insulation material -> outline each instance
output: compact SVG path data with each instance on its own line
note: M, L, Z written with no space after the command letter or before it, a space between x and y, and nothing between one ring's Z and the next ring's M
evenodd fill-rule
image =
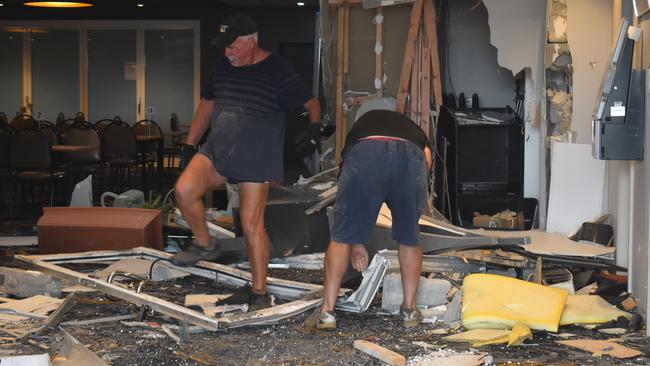
M549 119L552 124L557 125L553 130L553 135L562 135L570 131L572 118L572 94L568 93L565 91L555 91L551 89L547 89L547 95L550 106L549 111Z
M557 233L567 235L580 228L583 222L590 221L603 214L603 197L605 178L605 161L593 159L591 155L592 145L563 143L556 142L551 145L551 176L547 222L547 232Z
M488 274L473 274L466 277L463 284L462 313L462 325L468 329L486 328L490 329L510 328L519 323L536 330L557 331L567 296L567 292L562 290L507 277Z
M595 295L569 295L560 321L560 325L579 324L598 324L608 322L622 316L630 318L631 314L620 310L603 299L599 296Z

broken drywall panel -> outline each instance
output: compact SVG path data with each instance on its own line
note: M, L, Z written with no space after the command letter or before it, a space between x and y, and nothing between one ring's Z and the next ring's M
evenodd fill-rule
M591 121L595 102L600 89L600 83L605 69L608 65L609 54L611 50L612 25L612 0L566 0L567 10L567 37L573 61L573 108L571 129L577 133L577 143L591 143Z
M547 100L549 104L549 112L548 116L549 120L552 125L552 134L555 136L563 135L571 131L572 104L572 94L562 90L554 90L550 88L547 91Z
M491 43L488 12L485 5L481 4L477 6L477 0L455 0L449 2L442 16L447 25L446 29L440 32L439 37L448 39L446 47L441 50L441 58L445 65L441 69L447 71L444 86L447 93L471 95L474 93L478 94L480 107L501 107L512 104L515 96L515 86L513 72L501 66L497 60L497 50ZM508 18L507 22L512 22L513 18Z
M547 222L547 232L567 235L579 229L583 222L589 221L603 214L603 198L605 175L605 161L592 159L591 152L591 144L575 144L554 142L551 147L551 176Z
M547 68L551 68L559 57L564 54L570 54L569 47L568 43L547 43L545 47L546 48L545 52L544 67Z
M548 42L553 43L567 43L567 15L566 0L551 0L551 13L549 17L548 28Z
M447 303L447 295L451 288L450 282L442 279L428 278L420 277L416 294L416 304L430 307L435 306L442 305ZM393 311L399 310L404 300L401 275L397 273L386 274L383 280L382 301L382 309Z

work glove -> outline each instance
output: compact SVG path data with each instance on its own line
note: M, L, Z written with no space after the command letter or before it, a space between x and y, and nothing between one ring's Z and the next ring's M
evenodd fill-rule
M301 132L295 137L294 142L296 145L296 153L301 157L305 157L311 154L318 149L320 153L321 144L320 139L321 135L324 130L324 126L320 123L310 123L307 129Z
M181 157L180 165L180 169L183 170L185 169L197 151L196 147L192 145L188 144L183 144L182 143L181 148L180 159Z

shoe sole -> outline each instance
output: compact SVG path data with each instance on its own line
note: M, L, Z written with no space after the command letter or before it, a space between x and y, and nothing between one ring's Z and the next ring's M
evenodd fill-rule
M335 330L336 328L336 323L318 323L316 326L317 329L322 330Z
M403 326L406 328L412 328L416 327L420 324L420 320L418 319L416 320L404 320L403 322Z

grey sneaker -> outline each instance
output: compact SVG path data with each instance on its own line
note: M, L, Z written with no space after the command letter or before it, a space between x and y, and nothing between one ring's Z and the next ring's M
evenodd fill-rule
M315 328L321 330L336 330L336 319L335 314L333 311L321 313L321 309L317 307L314 312L307 317L304 322L305 327L311 329Z
M404 309L400 309L400 314L402 318L402 323L405 328L411 328L415 327L419 325L421 321L421 312L417 309Z
M211 261L218 258L221 256L222 252L220 244L213 238L209 247L204 247L199 245L194 241L180 252L175 254L171 257L171 261L174 265L184 267L195 265L198 261L203 260Z
M319 310L319 315L317 325L316 323L316 328L322 330L332 330L336 329L336 317L334 311L321 313Z

